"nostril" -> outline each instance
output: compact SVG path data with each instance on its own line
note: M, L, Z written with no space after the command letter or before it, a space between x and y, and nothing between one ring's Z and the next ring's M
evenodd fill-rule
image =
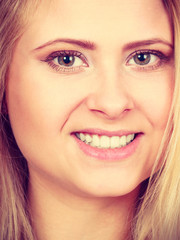
M113 120L124 117L125 115L131 111L131 109L115 109L110 107L108 108L107 106L106 108L98 109L99 108L94 109L96 108L92 108L90 109L89 107L89 111L90 111L94 114L100 117L104 117L104 118Z
M86 104L88 109L93 113L111 119L119 118L120 117L134 108L134 106L133 99L128 94L125 90L121 89L121 91L117 90L111 91L114 89L104 89L102 90L98 90L86 98Z

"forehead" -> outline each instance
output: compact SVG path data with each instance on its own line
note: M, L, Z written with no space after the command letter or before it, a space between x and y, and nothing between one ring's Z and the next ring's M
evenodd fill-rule
M38 8L33 21L30 24L25 34L29 43L32 39L35 45L40 45L49 39L55 39L60 37L65 38L72 38L87 39L92 41L112 43L112 40L121 43L129 41L135 41L141 39L146 39L154 37L161 38L172 41L171 27L167 13L165 10L161 0L103 0L56 0L42 0Z

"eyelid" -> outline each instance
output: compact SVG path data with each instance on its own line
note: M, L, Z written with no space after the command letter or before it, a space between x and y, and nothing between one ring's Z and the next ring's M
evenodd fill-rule
M159 68L170 61L172 58L172 54L168 54L168 55L158 50L150 49L140 49L142 50L137 50L130 54L126 59L126 66L131 67L135 70L138 71L151 71L155 70ZM139 54L149 54L153 55L157 57L157 61L154 62L156 63L151 63L143 65L135 64L137 63L131 64L128 62L132 59Z
M137 50L132 53L126 58L126 62L127 62L135 56L139 54L151 54L156 56L160 58L161 59L168 59L168 56L167 56L158 50L142 49L144 50Z
M80 72L84 70L84 67L89 67L88 62L86 58L81 52L73 50L59 50L61 51L57 51L53 52L47 56L44 60L41 61L46 62L47 62L50 67L57 72L70 74L71 73L76 73ZM54 62L55 59L59 57L63 57L64 56L72 56L77 57L82 60L82 65L78 66L66 67L68 66L61 66L61 65Z
M52 60L57 57L61 57L69 55L67 56L74 56L78 57L83 61L87 63L87 59L86 58L81 52L72 50L63 50L61 51L56 51L47 56L44 61L47 62Z

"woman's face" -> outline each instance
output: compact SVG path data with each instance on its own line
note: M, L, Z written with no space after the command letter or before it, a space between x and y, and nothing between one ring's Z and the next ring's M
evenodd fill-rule
M9 73L6 92L8 109L13 131L18 145L28 162L32 184L39 182L49 188L53 186L57 189L62 190L80 195L111 196L123 195L129 193L148 177L154 163L166 125L170 108L173 89L173 60L172 35L170 23L161 1L155 0L117 0L113 1L107 0L55 0L51 2L43 0L36 15L16 45Z

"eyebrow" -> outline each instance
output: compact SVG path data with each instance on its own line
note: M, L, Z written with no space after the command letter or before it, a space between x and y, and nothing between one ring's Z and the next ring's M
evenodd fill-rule
M36 51L52 45L59 43L66 43L79 46L80 47L90 50L94 50L97 48L96 44L90 41L84 40L79 40L67 38L60 38L50 41L47 42L40 46L39 46L32 51ZM173 50L173 45L167 41L164 40L160 38L152 38L152 39L136 41L125 44L123 48L124 51L133 49L138 47L151 45L156 44L163 44L168 46L172 48Z
M85 40L80 40L65 38L60 38L62 39L57 39L50 41L49 41L42 45L34 49L33 51L39 50L46 47L53 45L57 43L66 43L76 45L89 50L95 50L96 48L95 44L92 42Z
M162 44L166 45L171 48L173 49L174 48L172 44L167 41L164 40L159 38L155 38L146 40L132 42L125 44L125 46L123 48L124 51L134 49L138 47L145 46L147 46L155 44Z

